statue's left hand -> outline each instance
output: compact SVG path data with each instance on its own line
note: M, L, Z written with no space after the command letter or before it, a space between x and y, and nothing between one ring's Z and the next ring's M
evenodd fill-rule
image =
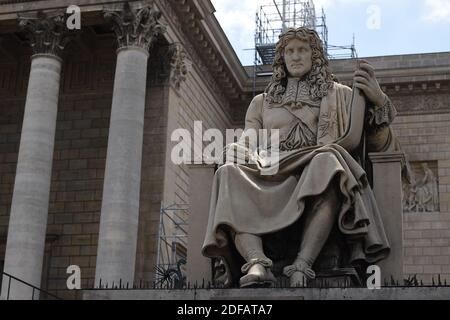
M376 78L374 68L365 60L359 60L359 69L355 72L354 77L354 86L362 90L368 99L376 106L383 106L385 99L385 95L381 89L379 84Z

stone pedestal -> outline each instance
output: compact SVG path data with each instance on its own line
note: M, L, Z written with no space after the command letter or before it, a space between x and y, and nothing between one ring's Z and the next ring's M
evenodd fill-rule
M364 300L446 300L450 300L450 287L406 287L402 288L383 288L379 290L369 290L366 288L333 288L329 289L317 288L259 288L237 289L200 289L178 290L99 290L81 291L82 300L181 300L177 306L183 307L187 300L192 301L187 303L188 306L196 306L202 303L191 302L195 300L204 301L207 306L208 301L226 300L242 300L244 304L248 304L248 301L256 301L250 304L270 305L272 301L298 301L305 300L320 301L325 300L334 301L355 300L359 301ZM211 314L216 314L220 315L220 310L215 312L213 307ZM273 307L276 308L282 308L282 303ZM265 316L261 314L261 319ZM287 303L287 306L293 306Z
M201 251L207 227L209 212L210 200L215 169L215 165L189 165L190 179L190 185L194 186L190 191L190 201L188 242L187 261L187 280L192 284L202 284L203 280L207 283L211 278L211 260L203 256Z
M38 18L28 18L21 20L21 26L32 34L32 45L34 53L32 57L18 159L10 216L4 267L5 272L37 288L41 285L42 270L45 245L54 146L62 60L59 58L62 48L62 15L47 19L44 15ZM13 299L24 300L39 299L39 293L30 286L3 276L1 299Z
M373 166L373 188L376 200L380 210L383 223L391 249L390 254L388 258L378 263L378 265L381 269L382 281L382 286L385 280L390 281L391 277L403 285L403 221L402 198L402 179L401 175L402 165L405 162L404 153L394 152L392 153L373 153L368 154Z

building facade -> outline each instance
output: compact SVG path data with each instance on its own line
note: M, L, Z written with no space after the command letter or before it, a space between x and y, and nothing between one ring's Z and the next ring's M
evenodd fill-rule
M185 128L195 136L194 121L202 121L204 129L215 128L223 132L228 128L241 128L249 102L254 95L263 91L269 79L267 75L254 78L253 68L242 66L214 15L214 8L209 1L181 0L129 1L129 8L121 1L76 1L81 10L81 30L68 30L64 26L68 17L59 15L74 1L0 1L0 266L6 272L34 285L66 298L74 298L74 293L67 290L67 266L78 265L81 269L81 288L93 288L100 281L153 281L158 257L161 209L176 204L189 205L190 183L188 167L171 162L173 143L171 136L175 129ZM416 182L404 181L404 277L416 275L426 283L437 275L450 281L450 52L367 58L374 66L383 89L392 99L399 112L394 127L416 177ZM331 67L342 83L351 85L355 64L354 60L332 60ZM30 293L19 288L18 298ZM264 66L262 71L270 71L270 66Z

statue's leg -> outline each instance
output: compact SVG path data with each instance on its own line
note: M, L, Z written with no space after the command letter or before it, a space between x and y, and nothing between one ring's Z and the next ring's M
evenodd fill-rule
M315 274L311 268L316 260L328 239L333 227L336 222L336 218L339 210L339 195L336 184L331 183L327 190L321 195L315 198L309 210L305 214L302 236L299 253L293 264L284 268L284 274L290 277L290 283L292 287L301 287L306 285L306 280L314 278Z
M242 266L241 271L246 274L240 279L240 287L271 286L275 284L276 280L271 271L272 262L264 253L262 239L258 236L250 234L236 234L235 239L235 244L238 251L247 263Z

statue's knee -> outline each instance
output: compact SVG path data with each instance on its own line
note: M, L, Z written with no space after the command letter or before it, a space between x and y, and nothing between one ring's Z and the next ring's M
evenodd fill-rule
M337 179L333 179L330 184L327 190L328 195L327 200L330 204L330 205L335 206L337 207L340 201L341 196L340 195L339 181Z
M220 175L225 174L226 174L232 171L237 170L237 165L233 163L225 163L225 164L221 166L217 169L216 174Z
M330 183L326 190L321 194L314 198L312 206L317 210L324 207L324 206L334 208L338 208L340 203L340 196L339 187L337 183L336 184L336 179L335 179L330 182Z

